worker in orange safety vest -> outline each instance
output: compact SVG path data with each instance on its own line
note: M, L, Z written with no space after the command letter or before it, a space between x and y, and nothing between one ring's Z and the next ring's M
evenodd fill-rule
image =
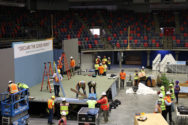
M124 69L122 69L120 73L120 87L124 89L124 85L126 77L126 72L125 74Z
M75 61L71 55L70 59L72 59L70 61L71 73L72 76L76 74L73 72L75 72L75 68L76 64Z
M100 66L98 67L99 73L99 75L103 75L104 73L104 68L100 62Z
M10 95L18 92L19 91L18 86L15 82L14 84L11 80L7 83L9 83L8 87L8 91ZM15 94L15 96L13 96L15 99L15 101L19 100L19 96L20 98L19 94ZM19 107L19 103L16 103L14 108L17 109ZM10 99L12 99L11 96ZM14 99L13 98L13 100L14 100Z
M166 115L169 113L169 120L171 124L171 122L174 122L172 121L172 111L171 111L171 108L172 108L172 100L171 100L171 94L170 91L168 91L166 92L166 97L164 97L164 100L165 100L165 105L166 105ZM166 117L165 118L166 118ZM166 119L167 120L167 119Z
M53 114L55 110L54 108L54 104L55 96L52 96L51 99L48 100L48 105L49 115L48 120L48 124L55 124L52 122L53 118Z
M105 123L106 122L108 122L108 116L109 106L108 99L106 95L106 92L104 92L100 95L102 95L102 98L96 102L100 104L101 104L100 107L103 113Z

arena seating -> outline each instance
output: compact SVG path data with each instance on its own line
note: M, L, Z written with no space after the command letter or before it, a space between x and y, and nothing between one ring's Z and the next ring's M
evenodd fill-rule
M122 49L128 47L128 43L131 48L162 48L163 46L162 41L164 37L162 33L156 32L156 28L152 13L137 13L126 11L121 11L93 10L92 9L61 11L49 11L31 12L23 9L11 7L1 7L0 22L0 40L9 39L13 41L19 39L40 39L52 37L52 26L53 30L54 44L59 43L66 39L78 38L78 45L83 49L104 49L104 40L106 39L107 42L112 45L113 48ZM184 48L188 47L188 21L187 10L179 14L180 29L180 33L175 32L172 36L173 47L179 47ZM105 34L103 34L103 39L96 35L92 35L88 29L92 27L100 27L106 30ZM164 20L168 22L174 21L174 15L169 14ZM128 36L129 32L128 30L130 25L130 36ZM160 20L163 20L160 16L159 17Z

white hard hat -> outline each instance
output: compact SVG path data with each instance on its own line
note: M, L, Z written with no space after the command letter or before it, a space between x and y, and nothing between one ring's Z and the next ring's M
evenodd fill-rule
M107 58L110 59L110 57Z
M102 65L102 63L99 64Z
M168 92L167 90L166 95L170 95L171 94L169 90Z
M99 58L100 58L100 56L96 56Z
M62 101L66 101L65 97L64 99L63 97Z
M70 58L72 59L74 57L71 56Z
M8 83L11 84L9 83L14 83L10 80Z
M142 69L144 69L144 66L142 66Z
M66 116L66 112L64 111L62 111L61 114L62 116Z
M161 92L159 95L160 98L163 98L163 94Z
M101 96L102 94L102 96L107 94L105 93L107 92L102 92Z

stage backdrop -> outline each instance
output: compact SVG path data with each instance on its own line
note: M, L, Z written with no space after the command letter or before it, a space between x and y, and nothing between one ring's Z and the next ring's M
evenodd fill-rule
M1 58L0 65L0 93L7 91L8 85L8 81L10 80L14 81L14 60L13 49L11 48L7 48L9 49L0 49L0 60Z
M53 62L53 45L52 40L42 40L44 41L28 42L30 43L16 44L14 46L14 58L15 76L15 82L22 82L28 84L30 87L42 82L42 78L44 69L44 62Z

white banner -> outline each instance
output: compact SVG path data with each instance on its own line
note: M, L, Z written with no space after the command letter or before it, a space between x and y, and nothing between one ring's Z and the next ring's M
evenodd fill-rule
M18 58L22 57L36 54L44 52L51 51L53 50L52 40L45 40L43 41L33 42L29 43L17 44L14 45L14 58Z

